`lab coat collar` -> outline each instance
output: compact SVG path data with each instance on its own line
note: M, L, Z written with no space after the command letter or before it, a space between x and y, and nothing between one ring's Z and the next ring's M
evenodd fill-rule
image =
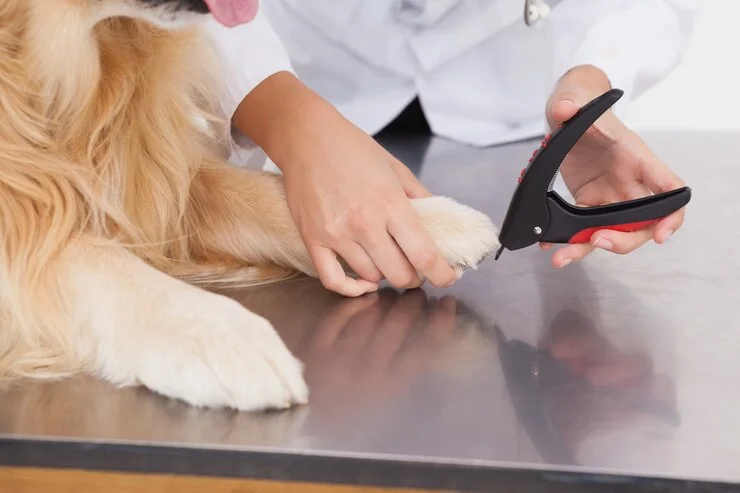
M435 25L453 10L460 5L463 0L400 0L397 5L398 11L396 15L398 20L407 25L415 27L429 27Z

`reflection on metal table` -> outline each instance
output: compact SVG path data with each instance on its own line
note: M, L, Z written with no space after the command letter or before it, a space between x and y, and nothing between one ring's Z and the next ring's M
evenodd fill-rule
M478 491L740 491L740 329L740 261L735 249L740 237L734 230L740 208L738 157L740 150L738 135L692 134L647 134L646 140L695 190L683 229L665 246L650 244L625 257L600 252L559 272L550 266L550 255L534 247L489 260L448 290L425 289L401 292L390 289L358 299L346 299L325 291L316 280L304 279L229 294L272 321L292 351L304 362L312 399L307 406L288 411L255 415L195 409L139 389L116 389L87 377L24 386L0 392L0 465L110 470ZM421 163L419 177L435 193L450 196L488 213L499 226L519 171L531 151L532 141L481 151L434 139L429 146L387 144L401 159Z

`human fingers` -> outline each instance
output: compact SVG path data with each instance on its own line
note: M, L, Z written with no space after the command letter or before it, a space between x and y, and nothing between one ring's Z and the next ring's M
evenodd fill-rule
M423 225L416 211L407 203L403 209L389 219L388 230L404 253L415 270L430 282L434 287L447 287L452 285L457 279L456 273L444 257L429 233Z
M609 230L597 231L592 237L591 243L593 247L622 255L630 253L643 245L652 239L653 235L653 227L649 227L633 232L624 232Z
M398 289L412 289L420 286L423 281L402 250L387 231L382 231L375 228L369 228L362 238L362 245L385 278L392 286Z
M684 181L664 162L654 153L637 133L630 131L627 139L623 139L623 144L628 150L628 151L639 164L640 181L653 193L659 193L668 191L685 186Z
M645 156L642 160L641 173L641 179L650 192L657 194L677 189L685 186L684 181L650 151L644 143L640 140L639 142ZM656 224L653 233L653 238L656 243L661 244L665 243L671 236L683 226L685 215L685 207L664 218ZM635 139L640 139L636 135Z
M349 297L356 297L369 292L377 291L379 285L362 279L354 279L347 276L338 260L335 252L321 245L310 245L308 250L323 286L327 289Z
M549 107L550 111L549 116L551 126L554 127L563 122L573 117L577 112L580 107L581 106L571 99L569 95L562 94L558 94L558 97L554 98L551 105Z
M409 168L399 161L394 159L391 163L391 167L401 183L405 193L410 198L420 198L431 197L433 194L423 186Z
M649 227L633 232L623 232L606 229L595 232L592 236L589 243L568 245L555 252L552 257L552 262L555 267L562 268L574 262L582 260L588 255L597 249L603 250L622 255L627 254L637 249L652 239L655 233L654 232L655 227Z
M682 227L685 219L685 208L683 208L668 216L657 223L653 229L653 240L659 244L663 244L669 240L672 235Z
M593 245L589 243L585 243L581 244L569 244L557 250L552 254L551 261L553 266L557 268L564 268L573 263L581 260L591 253L594 249Z
M337 254L342 257L352 270L365 280L374 283L380 282L384 277L363 247L354 241L345 240L339 242L335 249Z

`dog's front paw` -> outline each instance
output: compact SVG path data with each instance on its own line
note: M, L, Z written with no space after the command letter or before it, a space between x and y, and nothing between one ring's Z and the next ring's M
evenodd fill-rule
M182 400L194 406L219 408L223 407L246 411L287 408L293 405L307 403L308 391L303 375L302 365L289 351L268 321L249 311L232 299L198 290L194 297L192 290L185 296L175 296L174 292L169 299L159 305L159 313L152 318L153 325L136 338L131 338L132 347L118 349L134 351L133 361L122 361L123 366L129 366L133 373L129 379L165 396Z
M429 197L431 198L416 199L412 202L423 223L451 266L456 270L459 279L466 270L474 269L492 253L500 247L498 236L498 230L486 215L476 210L445 197Z

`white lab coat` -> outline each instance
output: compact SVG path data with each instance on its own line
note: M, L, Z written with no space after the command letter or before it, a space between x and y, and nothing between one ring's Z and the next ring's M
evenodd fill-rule
M223 93L220 98L220 110L225 121L231 121L238 106L249 93L268 77L282 71L294 73L289 56L279 38L274 31L261 9L252 22L232 28L226 28L210 18L201 26L219 58L223 83ZM225 136L229 154L228 161L236 166L280 172L279 168L268 158L262 150L233 127Z
M666 75L679 62L690 37L697 0L561 0L539 27L527 27L523 21L523 0L262 0L260 16L252 23L229 31L211 23L213 39L225 57L224 71L230 83L225 110L228 115L248 92L267 76L279 70L290 70L339 109L347 118L372 135L391 121L410 102L418 96L434 134L467 144L486 146L539 136L545 131L544 105L557 79L574 66L591 63L605 71L614 86L626 92L614 110L623 117L627 102Z

